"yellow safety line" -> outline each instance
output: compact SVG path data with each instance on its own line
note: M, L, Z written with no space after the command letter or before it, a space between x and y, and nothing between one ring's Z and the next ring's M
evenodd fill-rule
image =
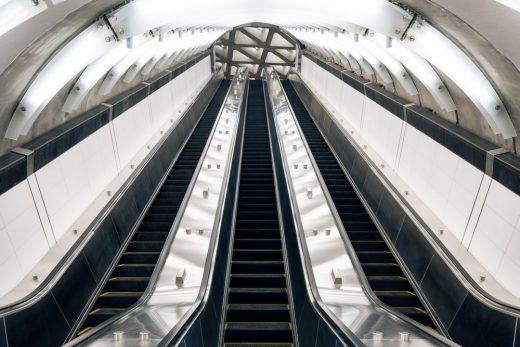
M80 331L77 335L78 336L79 336L92 329L92 327L88 327Z

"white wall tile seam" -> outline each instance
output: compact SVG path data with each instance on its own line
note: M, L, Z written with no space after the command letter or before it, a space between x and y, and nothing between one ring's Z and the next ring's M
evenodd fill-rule
M45 231L45 225L43 221L43 218L49 218L47 211L45 207L45 204L43 204L44 208L44 211L40 211L40 210L36 201L35 194L39 194L43 202L43 197L41 196L41 192L38 185L38 180L37 182L36 176L34 176L36 184L36 187L33 189L28 179L27 180L33 201L42 227L49 249L52 247L51 243L48 238L49 237ZM52 235L54 236L54 234L52 230L52 225L49 220L49 222L50 226ZM54 237L54 242L55 244L56 240ZM42 215L45 214L45 217Z
M403 123L402 130L400 135L400 139L398 147L397 155L394 166L394 171L397 173L399 170L400 163L402 155L406 133L406 131L408 127L408 123L404 122Z
M469 249L471 245L472 240L478 225L479 220L485 205L485 202L491 186L491 184L484 186L484 181L485 177L482 177L481 183L479 187L479 191L473 205L472 210L468 219L467 225L462 238L461 239L461 244L465 238L467 233L470 232L470 239L467 248ZM481 190L485 190L485 196L482 205L477 207L476 205L478 198L478 196ZM469 225L473 215L476 215L476 221L474 226L472 230L468 230Z
M502 202L491 202L489 195L497 182L491 179L487 181L483 173L479 172L462 158L431 139L419 130L417 135L424 139L425 146L420 146L419 150L434 155L434 162L425 165L429 167L425 172L426 176L418 181L422 185L430 187L427 191L419 188L418 197L433 194L431 187L432 182L447 184L442 191L445 191L438 207L427 204L431 210L433 206L435 213L443 224L449 223L452 227L461 228L462 235L455 234L459 245L464 248L479 262L488 264L481 256L481 252L488 244L490 253L492 248L500 250L495 259L496 269L490 272L503 287L512 290L501 278L499 271L509 271L512 267L502 270L504 262L510 259L511 248L515 241L516 232L520 232L520 213L512 214L513 208L501 208ZM418 175L416 159L418 154L410 156L407 160L411 162L409 179L405 179L402 171L406 140L409 136L407 129L411 129L404 125L401 131L394 171L397 175L416 188L409 187L414 191L418 187L413 177ZM363 119L360 126L362 136L356 139L362 147L364 142L375 149L372 141L364 141L367 131L371 132L366 115L368 106L366 95L363 99ZM316 69L316 76L327 79L334 78L331 74L327 75L325 70L312 61L304 63L312 63L312 69L308 66L302 69L302 76ZM490 218L500 218L501 224L507 221L508 229L500 231L495 238L493 230L498 231L493 225ZM325 90L316 90L315 86L317 82L313 76L304 76L305 81L319 98ZM483 232L482 215L491 211L495 214L487 217L486 232ZM337 103L342 101L329 100L324 104L326 108L337 108ZM508 195L502 201L512 203L508 194L516 195L505 187L506 193L498 193ZM476 248L475 239L476 235L487 240ZM520 297L519 293L511 291L516 297ZM374 155L381 156L380 152L376 150ZM434 178L442 172L442 177ZM342 93L340 99L348 94ZM417 139L408 144L416 143ZM323 86L328 83L322 81ZM349 112L343 110L344 115ZM468 238L470 243L466 244Z
M41 253L43 243L46 249L42 256L49 255L48 251L56 245L59 238L56 227L63 227L63 235L67 232L72 232L71 226L89 209L94 200L98 199L104 195L105 187L99 188L100 183L106 187L106 179L98 179L110 174L108 182L111 182L122 173L123 168L120 158L120 149L117 142L122 134L117 135L114 126L114 121L109 121L107 129L103 127L58 157L53 160L54 164L46 166L47 170L37 171L41 175L50 174L54 177L46 180L46 192L43 191L39 175L35 174L33 184L27 179L21 183L27 186L27 199L31 206L15 209L16 216L9 216L11 223L16 222L16 218L20 218L30 212L35 219L30 223L38 225L38 230L28 235L30 244L18 251L26 252L37 246L37 254ZM153 145L158 142L152 139L160 132L165 133L163 127L169 128L177 126L178 122L171 123L169 119L160 119L158 123L163 123L155 132L152 126L153 119L150 94L142 106L144 111L134 115L131 114L129 120L132 124L132 129L138 131L143 128L139 124L143 123L152 133L141 134L153 142L147 145ZM11 261L15 261L22 271L17 271L23 278L12 278L15 282L15 288L27 274L35 266L25 262L24 267L30 266L23 270L17 256L17 250L11 245L12 252ZM191 68L181 75L185 80L189 76L197 78L197 82L208 81L206 77L210 72L209 66L207 70ZM53 218L63 213L70 206L80 207L80 216L76 218L75 213L72 221L61 221ZM185 98L180 102L184 105L184 99L189 98L192 93L199 92L199 83L189 85L187 79L182 94ZM55 200L52 214L49 208L49 196L56 192L62 196ZM6 229L2 227L0 231L5 232L5 237L9 238L8 243L13 244ZM93 170L83 170L80 164L91 166ZM34 195L38 193L41 198L41 208ZM162 86L168 88L168 94L172 97L171 86ZM48 227L46 227L42 217L48 221ZM101 149L103 151L101 159L98 155ZM50 232L49 236L45 233L48 228ZM5 262L1 262L0 271ZM22 225L17 222L16 228ZM28 231L35 228L24 228ZM62 187L56 191L55 187ZM90 148L82 148L87 145ZM141 156L136 160L142 160ZM106 170L99 170L106 167ZM54 238L54 245L51 244ZM53 175L58 172L58 176ZM2 225L6 223L2 220ZM186 90L189 86L190 91Z

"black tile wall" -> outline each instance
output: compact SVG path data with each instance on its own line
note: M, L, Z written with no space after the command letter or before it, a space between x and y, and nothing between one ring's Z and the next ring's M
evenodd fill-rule
M366 81L362 78L350 72L346 71L342 71L341 76L342 81L346 83L350 86L355 89L359 92L363 94L365 93L365 89L364 84L368 81Z
M375 209L377 219L383 227L383 231L391 241L419 286L420 290L444 328L454 341L465 346L512 346L514 342L516 317L511 315L507 315L486 305L481 301L477 300L464 286L454 274L446 263L435 251L430 243L422 233L418 226L412 221L399 203L384 185L374 183L369 170L364 169L361 161L367 162L362 157L361 150L354 149L350 152L355 156L354 164L351 169L347 169L353 178L353 184L359 187L370 206L377 200L377 196L380 195L379 207ZM446 143L459 152L471 153L465 156L476 163L482 158L473 154L487 151L486 143L465 141L463 151L458 147L454 147L445 138L454 138L460 142L460 134L444 127L444 134L436 140ZM515 167L518 163L517 159L510 154L496 156L495 161L495 174L499 177L502 172ZM351 146L347 138L343 136L344 146ZM425 124L430 124L429 118L425 117ZM299 85L295 88L298 92L303 87ZM324 132L325 137L329 137L331 132ZM303 101L309 103L311 99ZM320 113L320 117L327 116ZM516 183L509 183L510 187Z
M392 242L396 241L406 216L406 214L390 192L385 189L381 195L381 200L379 201L379 205L376 211L376 216L379 222L383 227L387 236L389 237Z
M143 201L143 206L152 197L151 180L158 181L157 172L151 174L149 170L162 171L158 173L164 175L167 167L159 163L158 156L154 156L142 169L135 171L137 176L127 189L122 191L116 196L113 204L106 207L99 215L99 219L89 226L90 237L83 248L74 259L61 277L52 285L51 290L31 304L18 311L4 311L5 317L0 319L1 324L5 318L6 332L0 324L0 347L4 336L7 331L8 346L58 346L63 344L73 328L76 321L80 320L82 311L109 269L123 242L130 234L133 226L139 217L139 210L136 204L136 197ZM200 96L197 103L208 104L213 93L205 93ZM213 90L218 87L218 83L211 83L206 87ZM190 126L194 127L198 118L192 117ZM177 152L170 152L170 162ZM175 137L177 133L173 132L168 136ZM8 158L16 163L11 154ZM25 156L19 156L25 161Z
M407 101L391 93L380 87L374 83L370 83L365 86L365 95L384 108L399 118L404 120L404 105L408 104Z
M493 164L493 178L503 185L517 194L520 195L520 159L512 154L508 153L508 154L499 155L495 157Z
M32 346L51 347L60 346L64 343L70 327L67 322L55 300L52 294L48 293L35 304L26 309L17 312L9 316L5 317L6 327L8 338L8 345L11 347Z
M98 130L109 122L110 108L100 105L91 110L75 118L70 121L59 126L27 143L23 147L33 151L34 159L34 171L38 170Z
M150 89L148 84L140 84L107 101L108 104L112 105L112 118L115 119L134 106L146 98L149 94Z
M406 109L407 121L411 125L440 144L459 156L482 171L485 171L486 159L486 152L497 148L497 146L479 138L467 131L439 117L425 109L417 106L412 106Z
M150 84L150 94L152 94L159 89L171 81L172 77L172 72L170 71L165 71L165 72L153 78L152 80L148 81Z
M112 210L112 217L111 219L119 240L125 240L128 236L133 227L137 220L136 216L141 212L137 209L133 187L130 187L124 194L125 198L118 201L114 206Z
M107 216L99 225L89 241L88 246L82 252L92 272L97 283L101 281L114 258L122 245L122 241L117 232L111 216Z
M319 65L336 77L340 76L343 81L355 89L383 107L396 116L403 120L482 171L485 172L487 151L499 148L494 144L489 142L454 124L440 117L431 111L416 105L405 107L409 102L393 94L353 73L346 71L341 71L340 67L323 61L308 51L304 51L303 55ZM520 159L511 153L495 157L494 164L493 178L500 182L515 193L520 195ZM305 99L309 98L313 104L313 98L304 86L299 91ZM315 107L311 107L311 111L315 111Z
M468 295L459 310L449 330L451 337L464 346L486 346L493 347L512 346L515 336L516 317L506 315L491 309L483 305L472 296Z
M92 272L84 256L81 253L66 271L62 278L56 284L51 291L59 307L70 325L74 325L80 314L85 307L85 302L87 302L95 289L96 289L97 283L94 279Z
M6 347L8 346L7 342L7 338L5 328L5 323L4 318L0 318L0 347Z
M402 257L405 263L406 263L414 278L418 279L422 279L426 270L432 259L435 253L435 252L432 246L424 237L417 228L414 222L407 216L406 216L399 232L395 245L398 252Z
M0 157L0 194L2 194L24 180L27 176L27 160L25 156L18 154L13 153L9 153L5 155Z

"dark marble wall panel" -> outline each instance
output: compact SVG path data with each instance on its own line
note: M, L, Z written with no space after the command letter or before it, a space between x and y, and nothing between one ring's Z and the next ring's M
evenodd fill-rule
M17 312L9 316L5 317L6 327L8 338L8 346L13 347L33 346L50 347L61 346L65 341L70 327L62 313L52 294L48 293L35 304L26 309Z
M511 153L500 155L495 157L493 165L493 178L506 187L520 196L520 159L512 154Z
M7 337L5 329L5 323L4 318L0 318L0 347L6 347L8 346L7 341Z
M171 81L172 77L172 73L171 71L167 71L153 78L153 79L148 81L150 84L150 95L164 86Z
M86 246L82 251L82 253L87 261L97 283L100 283L111 263L114 259L122 244L122 240L117 232L116 228L111 217L107 216L99 225Z
M355 89L359 92L363 94L365 94L365 86L364 86L367 82L367 81L351 72L346 71L342 71L341 78L342 76L342 81L346 83L350 86Z
M434 256L435 252L431 244L424 237L413 221L407 216L406 216L399 232L395 245L398 252L402 257L415 279L422 279L429 264Z
M112 209L111 214L111 219L114 226L117 234L120 240L126 240L129 234L132 230L139 216L140 212L137 207L135 200L135 196L132 187L124 193L124 198L120 199L116 203Z
M34 161L34 171L38 170L98 130L109 122L110 108L100 105L68 122L63 124L40 136L26 144L23 147L33 151Z
M408 104L408 102L392 93L391 93L380 87L377 84L372 83L365 85L365 95L372 100L396 116L401 119L404 119L404 105Z
M13 153L9 153L0 157L0 194L2 194L10 189L27 178L27 160L25 156L18 154Z
M438 255L434 255L420 283L421 290L428 300L433 309L445 327L449 328L457 312L468 294L468 292L453 274L446 268L446 264Z
M399 205L391 193L385 190L382 194L376 214L377 218L383 227L385 232L393 243L397 238L405 219L406 214Z
M491 309L483 305L472 296L468 295L464 301L450 327L449 332L452 338L464 346L486 346L493 347L512 346L515 336L516 318Z
M485 171L486 159L486 152L498 147L484 140L478 138L474 135L463 129L443 119L423 108L416 106L412 106L406 109L407 122L421 132L473 165L481 171Z
M85 308L85 305L96 288L97 284L93 276L93 274L84 256L80 255L66 271L62 278L54 287L51 292L65 317L71 326L75 324L81 313Z
M145 84L140 84L135 87L107 101L108 104L112 105L112 118L114 119L118 117L125 112L146 98L149 94L149 85Z

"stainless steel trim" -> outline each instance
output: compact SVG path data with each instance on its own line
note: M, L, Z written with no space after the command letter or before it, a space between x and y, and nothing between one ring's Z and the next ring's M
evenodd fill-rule
M308 297L313 305L317 308L316 313L326 321L322 310L326 312L326 307L319 297L317 289L315 282L310 283L307 271L303 271ZM278 215L280 216L280 231L282 235L281 240L282 240L284 257L287 257L286 244L285 229L283 221L279 193L279 184L274 163L273 168L273 174L276 192L277 208ZM350 340L355 346L363 346L363 343L349 330L342 329L342 331ZM276 128L272 130L269 121L267 122L270 144L270 148L273 152L277 150L274 146L272 138L272 131L277 132ZM286 182L289 182L286 163L282 154L282 169L284 173ZM295 200L291 190L288 190L292 197L288 201L291 207L291 211L296 211ZM336 316L328 314L327 317L331 318L338 327L343 328L343 326L340 321L336 319ZM294 225L301 229L301 224L295 214L292 214ZM295 333L293 333L295 341L295 346L299 345L297 330L299 326L295 326ZM266 87L266 82L264 77L264 92L266 95L266 104L269 97L269 92ZM290 278L290 273L288 269L287 263L284 264L289 280ZM287 283L289 292L292 292L291 287L291 283L290 279ZM291 307L291 313L293 317L295 317L293 304ZM266 107L273 107L270 102ZM300 238L299 233L295 237ZM289 295L291 301L293 296ZM281 148L278 149L281 154Z
M354 277L350 272L346 277L350 281L343 285L351 289L348 293L350 297L340 291L335 293L329 288L318 288L316 298L324 294L328 297L335 296L337 300L334 306L325 304L329 314L337 314L341 312L341 308L355 309L364 313L366 317L360 317L358 321L347 322L344 318L341 325L350 330L366 343L368 337L373 331L363 326L368 317L378 320L380 330L390 331L394 342L398 339L398 332L408 331L412 333L412 340L419 345L444 345L455 346L456 344L437 334L433 335L423 327L410 319L392 311L377 299L370 288L344 229L341 221L333 203L298 123L295 118L294 113L278 78L267 70L264 76L269 76L278 85L278 89L269 94L279 98L277 103L272 100L274 113L288 112L293 119L310 161L319 184L323 192L328 209L331 214L342 241L345 247L346 253L353 267ZM308 243L303 229L300 210L298 218L300 250L303 255L304 264L310 280L311 285L316 279L315 274L316 270L311 263L311 258L308 247L317 245ZM294 181L289 174L289 189L293 198L297 203ZM290 170L287 161L287 153L281 148L284 159L286 170ZM385 339L382 343L392 343L390 339ZM277 129L278 137L282 138L279 128ZM276 109L277 105L281 105L279 110ZM348 319L355 319L351 315ZM321 217L325 214L322 210ZM327 261L325 256L322 261Z
M364 152L348 132L338 123L334 117L329 117L338 127L342 133L357 150L359 154L369 165L382 183L416 225L419 227L425 237L432 246L437 254L441 257L446 264L469 292L473 294L476 299L488 306L499 311L516 317L520 317L520 309L494 297L489 293L480 288L477 284L449 251L436 241L435 242L434 232L426 223L403 198L403 196L381 172L377 164L369 157ZM365 202L363 203L373 218L374 213L360 194L360 198ZM327 109L311 89L307 88L313 93L323 109ZM350 176L339 160L338 161L343 171L346 175ZM298 73L294 72L297 76L301 79ZM359 192L355 185L352 186ZM336 158L337 154L332 150ZM328 144L328 140L324 137L325 140ZM388 244L392 247L392 243ZM302 83L306 84L303 80Z
M236 112L240 110L245 82L241 86L241 92L237 95L230 95L235 86L240 87L240 74L237 74L227 93L200 159L170 232L147 289L141 298L121 316L115 317L106 321L101 325L70 342L66 346L86 345L91 346L113 346L113 331L124 331L128 337L123 340L124 346L140 346L142 342L138 341L139 331L145 330L149 331L148 345L159 345L164 338L182 327L187 319L205 296L215 254L206 257L204 262L201 285L193 287L188 286L179 289L174 283L174 279L178 270L176 264L183 263L179 260L187 253L179 254L173 250L174 242L184 235L177 233L186 219L191 217L187 215L187 209L192 207L197 203L190 204L195 192L195 188L200 186L205 187L207 183L203 180L209 178L203 167L204 161L209 158L209 150L214 139L218 136L217 131L224 113L230 111L235 113L235 121L233 127L232 140L228 148L234 143L238 125L238 116ZM230 150L226 158L226 170L222 177L221 187L210 233L207 242L208 250L214 249L214 245L218 237L218 230L226 191L225 187L229 176L230 161L232 157ZM201 261L200 254L195 254L193 261ZM195 219L201 217L190 215ZM195 235L201 238L205 236ZM190 251L189 248L183 251Z
M51 291L53 286L63 275L67 269L85 246L92 236L93 231L96 230L117 202L119 197L126 192L145 167L154 156L167 138L185 116L190 108L195 102L199 101L198 96L188 103L184 113L180 116L151 150L123 185L102 210L63 258L54 269L37 288L25 297L6 306L0 308L0 318L22 310L37 303L40 299ZM208 83L208 86L212 80L216 79L218 74L214 74ZM138 222L141 218L142 217L138 217ZM176 158L172 161L175 162Z

